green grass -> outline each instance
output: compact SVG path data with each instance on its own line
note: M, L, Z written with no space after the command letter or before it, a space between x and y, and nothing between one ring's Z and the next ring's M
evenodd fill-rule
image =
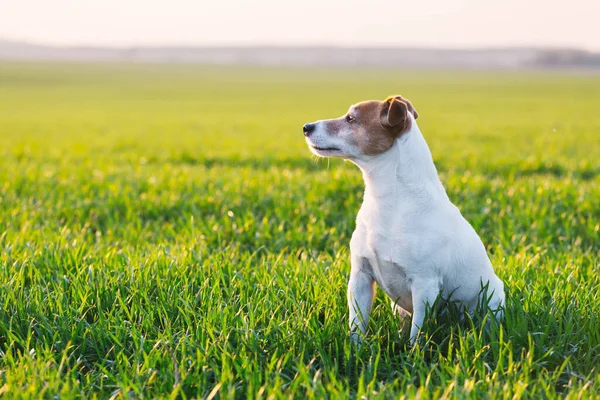
M342 69L338 70L254 69L191 66L18 64L0 64L0 392L6 397L31 397L334 398L460 397L469 398L598 398L600 389L600 76L555 73L423 72ZM358 353L352 351L348 337L345 293L349 270L348 245L362 197L362 180L356 166L338 161L314 161L305 146L300 127L306 122L343 114L351 103L398 93L410 98L420 114L420 123L450 197L479 232L507 289L507 317L500 330L454 323L444 314L431 317L424 342L411 349L382 292L378 293L367 341Z

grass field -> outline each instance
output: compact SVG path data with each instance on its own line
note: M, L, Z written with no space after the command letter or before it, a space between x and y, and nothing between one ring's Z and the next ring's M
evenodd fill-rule
M598 398L600 389L600 75L523 72L418 72L374 70L310 70L148 65L0 64L0 391L5 397L230 398L413 398ZM412 349L379 291L366 344L357 353L352 350L347 333L346 284L349 272L348 245L362 196L362 180L356 166L339 161L316 161L307 151L301 132L302 123L343 114L352 102L399 93L412 100L448 194L480 234L507 289L507 317L500 330L454 323L442 314L430 318L424 342Z

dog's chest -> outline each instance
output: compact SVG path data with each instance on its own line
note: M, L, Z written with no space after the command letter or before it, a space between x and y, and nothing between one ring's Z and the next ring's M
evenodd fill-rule
M382 269L390 268L393 264L398 262L396 251L399 245L399 232L400 228L393 212L384 212L372 210L367 203L361 209L358 217L356 233L360 238L357 242L357 249L363 257L367 258L373 266L377 265Z
M401 240L396 222L392 216L384 218L377 215L364 215L358 225L352 240L351 249L354 254L367 262L367 267L373 278L392 300L398 301L400 305L407 309L413 308L410 296L410 282L401 257Z

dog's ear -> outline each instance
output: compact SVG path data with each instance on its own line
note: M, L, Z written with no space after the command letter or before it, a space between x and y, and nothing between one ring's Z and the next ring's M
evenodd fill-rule
M397 96L392 96L388 97L388 99L392 98L397 100L406 104L408 112L410 112L413 116L415 120L418 119L418 114L416 110L412 104L409 100L399 95L395 95Z
M398 96L391 96L386 99L384 103L384 107L382 113L382 124L391 128L401 128L400 131L403 132L409 128L410 120L408 116L409 111L413 116L415 120L418 118L418 114L415 109L409 101L401 96L397 95Z

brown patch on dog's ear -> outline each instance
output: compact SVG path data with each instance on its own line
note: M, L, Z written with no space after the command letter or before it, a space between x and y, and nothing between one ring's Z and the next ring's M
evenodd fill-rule
M399 133L402 133L410 129L410 119L408 116L409 111L413 115L414 119L418 119L418 114L415 109L409 101L401 96L390 96L385 101L381 117L382 121L382 125L390 128Z
M409 100L399 95L394 95L396 96L391 96L386 99L386 101L390 99L395 99L400 101L406 105L407 106L407 110L412 114L415 120L418 119L418 114L416 110L412 104Z
M391 103L395 100L399 101L399 102L403 103L406 108L413 116L415 120L418 119L418 114L416 110L412 104L409 100L399 95L394 95L396 96L390 96L384 101L387 103Z
M391 127L395 127L399 125L404 122L407 118L408 106L403 102L399 100L392 98L389 102L389 104L386 100L387 105L386 124Z

